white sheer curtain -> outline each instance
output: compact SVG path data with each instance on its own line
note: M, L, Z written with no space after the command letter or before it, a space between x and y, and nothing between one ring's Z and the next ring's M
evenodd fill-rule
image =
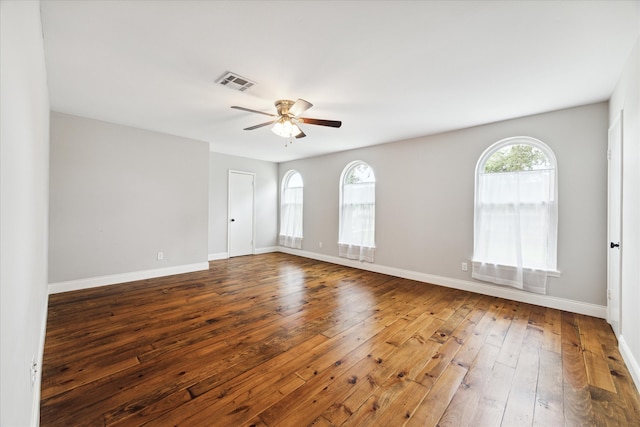
M370 262L374 262L375 246L374 238L375 232L375 182L360 182L351 184L344 183L342 189L342 200L340 224L339 249L339 256Z
M546 293L547 277L549 272L555 272L556 268L557 211L555 169L492 173L479 173L476 192L474 253L472 267L472 277L478 279L542 294Z
M281 219L279 241L279 245L287 247L301 249L303 237L303 189L301 176L297 173L288 176L283 187L281 206Z

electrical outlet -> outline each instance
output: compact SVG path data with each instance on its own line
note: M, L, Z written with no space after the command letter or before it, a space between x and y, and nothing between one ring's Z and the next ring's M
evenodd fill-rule
M159 261L164 259L164 253L162 252L158 252L157 255L157 260Z
M464 271L468 271L468 264L466 262L462 262L461 265L461 270Z
M30 369L30 383L32 388L34 387L37 376L38 370L38 363L37 363L35 355L34 355L31 362Z
M323 242L319 242L319 247L322 248L323 246Z

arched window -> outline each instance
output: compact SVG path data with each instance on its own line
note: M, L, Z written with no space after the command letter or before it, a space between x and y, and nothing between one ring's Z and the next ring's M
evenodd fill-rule
M281 195L281 216L279 242L282 246L300 249L302 247L303 233L303 181L300 173L294 170L290 170L283 176Z
M340 192L339 255L347 258L370 262L374 262L375 242L375 177L373 171L369 165L360 161L355 161L346 166L341 176L340 185Z
M474 246L472 277L482 280L538 293L546 293L547 275L556 275L557 241L557 166L555 156L549 147L537 139L526 137L515 137L499 141L487 149L480 158L476 167L475 201Z

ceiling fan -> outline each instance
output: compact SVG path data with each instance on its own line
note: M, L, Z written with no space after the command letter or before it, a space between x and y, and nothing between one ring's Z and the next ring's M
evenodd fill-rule
M306 136L298 124L310 124L337 128L341 127L342 121L318 119L303 117L299 116L314 105L300 98L294 102L290 100L276 100L275 105L277 110L277 114L273 114L238 106L232 106L231 108L265 115L273 117L273 120L249 127L243 130L252 130L273 124L272 131L280 136L288 138L301 138Z

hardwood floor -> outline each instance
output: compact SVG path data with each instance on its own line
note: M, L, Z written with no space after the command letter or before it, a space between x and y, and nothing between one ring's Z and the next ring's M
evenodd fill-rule
M208 271L51 295L44 358L40 425L197 426L430 426L531 426L640 425L640 398L619 353L611 328L601 319L441 287L277 253L212 261Z

